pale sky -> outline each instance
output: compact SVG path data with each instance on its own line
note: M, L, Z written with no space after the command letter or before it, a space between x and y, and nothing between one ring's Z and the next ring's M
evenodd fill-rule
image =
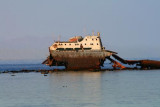
M107 49L118 52L121 57L128 58L160 58L160 0L0 0L0 60L34 60L45 59L49 53L48 48L52 43L60 37L60 40L67 40L71 37L78 35L84 36L86 34L92 34L92 31L96 32L100 32L103 44Z

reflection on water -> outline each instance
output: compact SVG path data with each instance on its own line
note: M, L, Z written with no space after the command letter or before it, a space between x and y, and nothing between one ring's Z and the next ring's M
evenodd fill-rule
M159 107L160 103L160 84L159 86L160 77L159 79L160 71L157 70L146 71L117 71L119 72L111 71L100 72L82 71L73 71L65 72L67 71L49 73L47 77L39 73L18 73L14 75L16 76L11 76L11 74L0 74L0 107Z
M79 72L71 72L55 73L51 73L53 74L49 75L50 83L50 90L53 95L53 100L52 98L53 103L57 103L55 104L66 106L66 105L70 106L70 104L72 104L76 106L89 106L96 107L100 106L101 102L101 72L90 72L86 71ZM63 100L63 104L62 102Z

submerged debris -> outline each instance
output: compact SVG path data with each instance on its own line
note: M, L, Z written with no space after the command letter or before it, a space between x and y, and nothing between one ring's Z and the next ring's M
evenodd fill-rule
M13 76L15 76L15 74L10 75Z

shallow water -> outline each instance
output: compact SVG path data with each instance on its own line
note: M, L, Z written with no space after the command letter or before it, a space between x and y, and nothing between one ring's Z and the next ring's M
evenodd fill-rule
M6 74L2 73L0 75L0 107L159 107L160 105L160 70L156 70L138 71L134 70L130 71L106 71L102 72L80 71L73 71L65 72L67 71L49 73L47 76L39 73L16 73L15 76L10 76L13 74L7 73Z
M14 71L27 70L42 70L40 69L44 70L48 70L58 69L62 69L66 68L62 66L58 67L52 67L54 66L50 67L42 64L0 64L0 72L7 71L12 71L16 70Z

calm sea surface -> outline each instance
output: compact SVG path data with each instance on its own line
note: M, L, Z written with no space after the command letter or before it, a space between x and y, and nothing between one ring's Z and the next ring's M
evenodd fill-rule
M69 71L67 72L65 71L49 73L46 77L42 74L33 72L31 73L16 73L15 76L10 76L13 74L7 73L0 73L0 107L160 107L160 70L153 70L139 71L133 70L129 71L127 70L125 71L103 71L98 72L86 71ZM0 65L0 71L8 70L35 69L51 69L41 65L14 65Z

